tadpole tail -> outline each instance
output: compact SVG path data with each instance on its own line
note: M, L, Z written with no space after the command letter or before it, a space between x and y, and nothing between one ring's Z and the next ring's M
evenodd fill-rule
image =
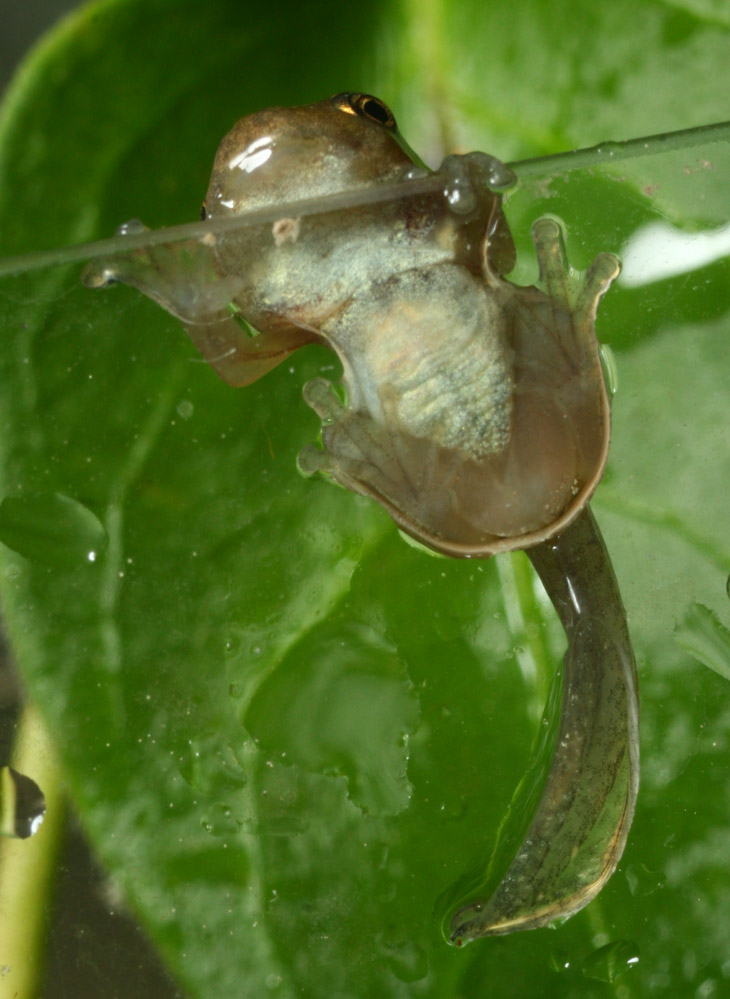
M561 709L559 732L544 790L525 837L501 882L489 898L460 908L451 921L451 942L465 943L476 937L536 928L577 912L594 898L613 873L622 855L633 817L639 782L638 701L636 668L617 582L601 535L588 506L562 534L527 551L559 615L569 642L563 665Z

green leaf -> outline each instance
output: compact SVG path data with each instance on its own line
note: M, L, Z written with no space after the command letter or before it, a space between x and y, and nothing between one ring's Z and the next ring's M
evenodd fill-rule
M364 500L295 473L295 454L317 434L317 421L301 401L301 385L337 364L323 348L308 348L254 386L233 391L200 361L175 321L127 288L86 291L73 267L1 282L0 497L16 500L11 547L1 550L0 581L8 628L29 690L51 730L85 829L114 878L191 996L506 997L610 994L622 960L631 995L722 994L730 918L730 806L725 792L730 731L727 680L699 663L674 634L697 602L727 629L730 544L727 534L728 268L721 260L669 280L612 290L601 310L598 332L615 349L618 374L611 466L595 501L628 608L642 681L643 784L635 823L620 870L596 902L560 929L478 942L462 952L446 946L438 928L445 894L473 867L484 869L511 794L523 775L562 639L520 556L479 563L432 559L403 543L385 513ZM508 159L708 123L728 113L727 18L711 4L531 2L501 6L470 2L245 5L221 0L130 0L90 5L65 23L33 55L7 95L0 123L0 251L5 255L101 237L132 216L156 227L196 218L218 140L237 118L260 107L308 102L348 88L379 93L394 107L407 140L432 164L451 149L482 148ZM583 268L599 250L619 251L636 229L664 214L687 229L725 224L728 148L718 144L627 164L597 165L526 181L506 206L520 251L519 279L531 280L530 222L547 210L565 219L570 260ZM102 525L108 544L95 560L78 559L80 525ZM47 517L59 495L70 499L79 518L49 531ZM18 543L38 529L39 545Z

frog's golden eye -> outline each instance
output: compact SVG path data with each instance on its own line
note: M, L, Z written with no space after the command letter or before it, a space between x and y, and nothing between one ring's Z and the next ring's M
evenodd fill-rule
M368 94L352 93L342 93L332 98L334 105L344 112L372 120L391 130L396 130L396 122L393 114L387 105L378 98Z

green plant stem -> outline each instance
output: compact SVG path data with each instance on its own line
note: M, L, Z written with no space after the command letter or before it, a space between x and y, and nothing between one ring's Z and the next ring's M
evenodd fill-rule
M508 164L521 180L593 167L635 158L694 148L701 145L730 140L730 121L620 142L606 142L592 147L519 161ZM417 193L430 193L442 183L438 173L391 185L382 185L255 210L229 218L219 218L205 224L208 231L222 234L251 226L268 224L285 215L316 215L328 211L392 200ZM201 237L201 223L189 223L184 225L147 231L136 235L115 236L105 240L25 254L0 260L0 278L135 250Z
M521 179L588 168L615 162L694 148L701 145L730 140L730 121L618 142L604 142L592 147L528 159L508 164Z
M16 999L36 999L40 994L45 932L54 879L54 873L63 831L65 810L60 771L48 733L35 707L27 704L22 714L13 757L13 768L33 779L43 791L46 801L46 816L37 833L27 840L7 839L0 840L0 996Z

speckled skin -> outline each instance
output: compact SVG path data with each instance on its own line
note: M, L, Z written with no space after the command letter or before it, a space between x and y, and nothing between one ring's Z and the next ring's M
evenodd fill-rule
M597 300L617 271L615 257L601 256L588 278L573 287L555 224L542 225L535 237L547 292L517 288L500 275L511 266L513 253L497 193L481 187L476 210L466 219L451 210L443 196L416 197L275 224L268 239L229 240L216 249L220 273L246 275L246 285L232 298L248 322L268 337L286 336L297 345L315 336L331 345L342 360L348 403L345 408L311 387L305 398L325 416L324 451L303 454L302 468L326 472L346 486L379 499L405 530L436 549L455 555L484 554L537 542L570 522L600 478L608 448L609 412L592 326ZM342 96L318 104L259 112L240 121L221 142L204 206L209 218L404 179L415 165L394 126L344 109ZM228 375L233 382L248 380L245 370Z

